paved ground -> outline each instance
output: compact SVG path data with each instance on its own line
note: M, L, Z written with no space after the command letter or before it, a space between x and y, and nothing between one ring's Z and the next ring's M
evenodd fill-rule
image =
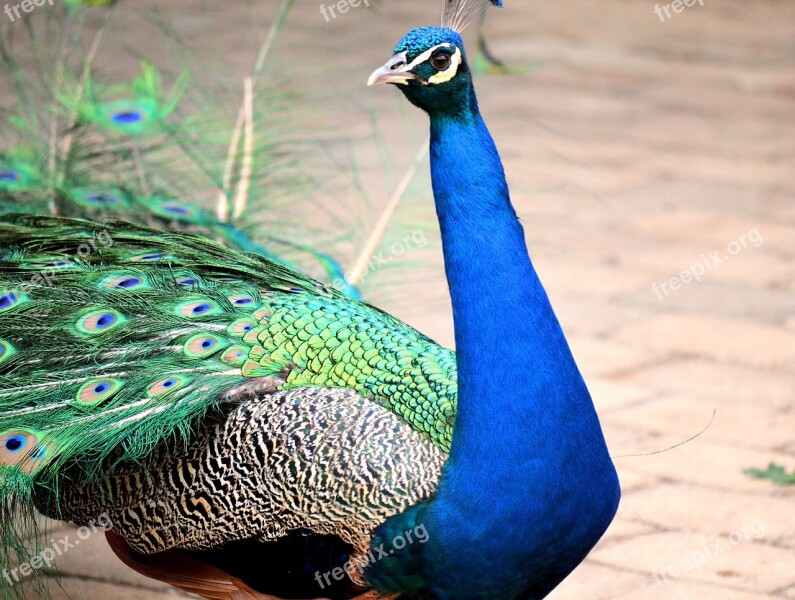
M624 498L614 525L584 565L549 597L556 600L630 598L634 600L795 598L795 488L782 488L744 477L742 469L774 461L795 469L795 67L795 4L760 0L705 0L662 22L647 0L560 0L546 3L514 2L490 22L494 50L513 64L537 63L537 69L513 77L482 75L478 83L481 104L501 151L533 254L597 404L623 482ZM408 165L424 133L422 117L404 107L390 90L366 90L361 84L406 29L436 17L436 2L386 2L380 11L360 7L326 24L316 2L299 2L276 58L283 74L294 69L308 91L316 85L317 105L300 117L307 130L333 123L361 134L370 131L370 111L377 110L383 141L362 141L357 157L364 186L375 204L382 204L399 169L385 177L373 150L386 148L400 169ZM100 536L94 536L58 561L73 598L155 600L173 593L134 576L111 557ZM404 285L385 293L372 277L371 297L443 343L452 344L452 326L439 265L438 242L431 236L422 260L431 265L415 276L410 269L400 274ZM216 45L242 66L255 46L240 38L236 26L246 15L226 5L218 15ZM648 454L682 442L705 428L715 412L713 424L697 439L661 454ZM193 19L185 3L179 24L190 29Z

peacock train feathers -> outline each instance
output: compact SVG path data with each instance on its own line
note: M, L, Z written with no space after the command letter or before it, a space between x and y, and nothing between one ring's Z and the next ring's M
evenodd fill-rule
M280 389L313 386L349 387L390 407L442 448L449 447L455 395L454 355L391 317L264 258L236 253L199 237L141 229L122 223L97 226L84 221L43 217L7 217L0 221L0 240L3 250L0 266L0 322L3 338L0 429L7 434L13 430L30 432L28 448L49 443L53 449L30 457L22 446L13 455L26 468L45 474L78 455L89 473L121 442L128 450L120 460L139 460L170 431L218 404L236 386L264 378ZM83 433L102 430L101 439L89 441ZM30 346L35 339L47 339L45 347ZM70 430L59 433L55 427L67 424ZM135 434L125 428L134 423Z
M385 407L440 450L449 448L455 411L456 381L454 354L391 317L263 257L241 254L200 237L178 233L165 233L121 223L99 225L67 218L10 216L0 219L0 466L3 537L7 551L15 545L11 515L29 506L35 489L59 490L58 474L76 468L87 483L106 479L117 464L146 461L163 439L188 440L205 415L237 402L253 389L271 391L305 388L346 388Z

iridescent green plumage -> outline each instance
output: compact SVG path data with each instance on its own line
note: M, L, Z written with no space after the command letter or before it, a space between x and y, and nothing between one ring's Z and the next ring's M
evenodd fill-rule
M59 471L75 466L91 480L108 476L106 459L113 454L114 462L144 461L158 444L174 435L187 436L207 413L235 400L234 388L259 377L273 381L276 389L307 387L348 388L391 409L443 450L449 448L455 408L456 380L454 355L391 316L262 257L237 253L200 237L144 229L121 223L102 226L83 221L46 217L5 217L0 222L0 346L0 437L19 435L24 445L0 460L2 481L16 481L16 491L0 488L5 514L28 502L34 487L54 489ZM3 539L14 538L7 529Z
M34 402L24 388L37 384L57 374L58 382L52 385L56 405L76 395L92 364L95 377L118 377L119 370L129 373L113 406L122 409L127 401L144 396L155 364L165 374L186 372L195 380L203 374L218 376L220 390L251 377L280 376L283 388L308 387L348 387L391 408L444 449L449 447L456 389L454 355L387 314L260 257L239 254L196 236L168 234L121 224L99 226L82 221L53 218L15 217L0 221L0 245L4 252L0 266L0 329L4 340L18 351L4 354L1 429L9 428L16 412ZM44 424L53 418L47 394L30 420L16 422L17 426L41 429L35 420L46 414ZM237 370L228 370L226 348L246 349L246 358ZM46 348L30 346L30 336L48 336L53 336ZM73 371L84 374L76 377L75 389L63 385ZM196 341L213 341L209 346L195 346ZM54 336L60 330L70 336Z
M264 258L240 254L198 237L136 228L122 223L102 226L82 221L54 218L17 217L0 220L0 336L4 350L0 357L0 432L20 430L41 432L36 441L51 444L53 449L37 461L36 478L46 478L66 462L79 458L81 467L91 473L119 443L126 449L120 460L141 460L154 445L175 431L188 431L194 419L223 400L223 392L252 377L278 377L283 389L309 386L350 388L389 407L442 448L449 448L456 392L454 355L390 316ZM107 383L94 392L105 396L86 405L86 382ZM179 378L163 389L156 385L169 377Z

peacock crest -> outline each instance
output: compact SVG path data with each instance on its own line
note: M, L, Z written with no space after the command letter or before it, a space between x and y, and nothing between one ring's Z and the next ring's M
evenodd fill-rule
M502 0L443 0L443 5L441 25L443 27L461 33L476 19L483 13L489 5L502 7Z

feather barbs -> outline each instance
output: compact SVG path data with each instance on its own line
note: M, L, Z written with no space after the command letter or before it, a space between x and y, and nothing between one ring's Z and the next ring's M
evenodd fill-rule
M442 23L442 27L461 33L490 5L502 7L502 0L443 0Z

